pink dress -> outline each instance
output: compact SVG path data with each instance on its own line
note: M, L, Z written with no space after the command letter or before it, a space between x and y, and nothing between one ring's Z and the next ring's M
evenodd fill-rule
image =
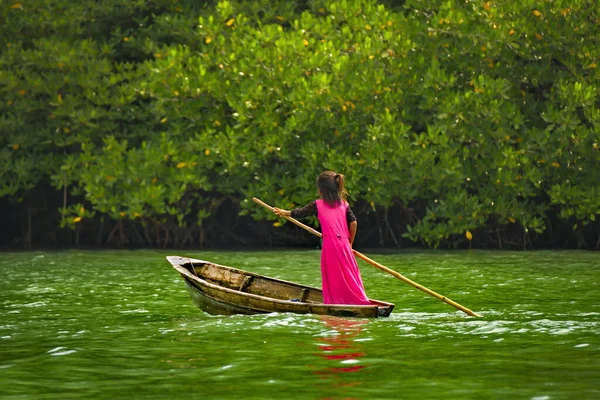
M316 200L317 216L320 222L322 234L321 270L322 278L323 302L327 304L371 305L365 292L358 266L353 254L349 241L349 231L346 216L348 204L344 202L336 207L331 207L322 200Z

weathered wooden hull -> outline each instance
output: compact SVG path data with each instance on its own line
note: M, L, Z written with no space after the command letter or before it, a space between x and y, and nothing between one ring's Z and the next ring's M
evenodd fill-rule
M222 315L241 314L254 314L278 312L286 312L302 314L316 314L351 317L385 317L389 316L395 304L375 300L371 300L372 305L357 306L351 305L337 305L323 304L322 291L316 288L260 275L230 267L220 265L205 261L176 256L168 256L168 260L175 269L179 272L186 283L187 288L194 303L205 312Z

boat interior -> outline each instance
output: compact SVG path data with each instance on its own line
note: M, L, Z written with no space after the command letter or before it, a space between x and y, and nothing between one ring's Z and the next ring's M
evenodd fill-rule
M181 265L197 277L211 284L246 293L253 294L283 300L313 303L319 303L323 302L321 290L314 288L259 275L240 270L234 268L206 262L189 262Z

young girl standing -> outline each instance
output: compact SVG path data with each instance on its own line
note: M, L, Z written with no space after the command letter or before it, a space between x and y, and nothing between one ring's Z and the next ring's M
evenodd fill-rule
M360 273L357 263L352 252L352 247L357 229L357 220L346 200L347 193L344 188L344 176L331 171L324 171L317 179L317 183L320 199L311 202L303 207L294 209L290 211L277 208L272 209L279 216L286 216L294 218L301 218L311 216L317 216L321 225L323 245L321 255L321 267L323 300L325 304L369 305L371 304L365 292Z

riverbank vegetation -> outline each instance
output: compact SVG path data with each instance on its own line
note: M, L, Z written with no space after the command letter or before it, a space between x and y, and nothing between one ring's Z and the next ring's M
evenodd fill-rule
M599 249L600 243L600 129L599 64L600 10L589 0L534 2L407 0L403 2L378 2L366 0L314 1L237 1L203 2L170 0L134 1L12 0L0 8L0 216L3 245L60 245L210 246L240 244L313 244L315 240L280 222L249 200L253 196L287 209L315 198L314 180L320 171L331 168L347 175L350 200L362 226L357 244L382 246L469 247L494 248L573 247Z

